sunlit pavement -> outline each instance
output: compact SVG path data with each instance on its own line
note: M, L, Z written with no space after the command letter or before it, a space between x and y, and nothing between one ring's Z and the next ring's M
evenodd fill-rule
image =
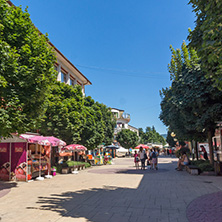
M155 221L177 222L190 221L221 221L222 204L222 177L208 176L194 176L189 174L185 171L175 171L177 158L159 157L159 170L156 171L148 169L144 171L135 169L133 161L133 158L120 158L114 160L114 165L98 166L85 170L79 172L79 174L68 174L58 175L51 179L46 179L43 181L35 181L28 183L6 183L0 182L0 217L2 222L29 221L53 221L63 222L75 221L80 222L85 221L100 222L121 222L128 221L132 222Z

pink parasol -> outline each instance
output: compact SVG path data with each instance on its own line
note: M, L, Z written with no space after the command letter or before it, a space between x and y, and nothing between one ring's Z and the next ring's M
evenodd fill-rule
M66 141L65 143L64 141L52 136L44 136L44 139L47 139L51 144L51 146L65 146L66 145Z
M37 135L25 134L21 134L19 137L23 139L28 139L32 137L35 137Z
M71 144L69 145L68 145L63 148L62 149L62 150L66 150L79 151L85 151L88 149L82 145L76 144Z
M143 144L139 144L139 145L134 148L136 149L140 149L141 146L143 149L148 149L149 147L148 146Z
M66 144L65 142L55 137L51 136L38 136L25 134L21 134L20 137L21 138L25 139L29 142L32 143L37 143L41 145L45 145L57 146L65 146ZM45 143L43 142L41 141L45 141Z

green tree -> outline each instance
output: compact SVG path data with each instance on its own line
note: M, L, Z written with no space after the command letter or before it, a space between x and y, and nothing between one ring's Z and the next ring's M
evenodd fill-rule
M190 0L188 3L192 5L194 13L196 14L196 26L194 30L190 31L190 35L187 37L190 41L190 46L196 49L199 57L201 58L201 67L206 76L213 80L214 84L220 89L222 89L222 48L221 44L222 34L222 17L221 15L222 1L216 0Z
M94 101L89 95L88 97L84 98L84 107L83 114L84 120L83 125L81 129L81 136L80 134L81 139L80 143L84 145L89 149L93 149L95 148L103 142L105 135L104 129L105 127L105 123L103 119L103 115L101 111L100 105L99 103Z
M56 73L54 70L54 63L56 59L52 50L49 46L47 37L44 35L40 35L39 31L36 29L31 21L28 13L23 11L18 7L9 7L5 0L0 0L0 127L0 135L7 137L13 132L21 133L28 130L32 127L37 125L43 117L45 110L45 104L49 90L49 86L56 80Z
M114 120L113 115L110 108L103 104L99 104L101 112L102 112L102 120L103 120L105 124L104 131L104 137L103 142L105 145L109 145L113 142L114 136L114 130L116 123L115 118Z
M192 67L188 67L183 62L181 71L177 74L177 79L173 80L172 84L170 88L162 91L163 95L161 105L161 110L160 118L166 126L170 127L171 130L177 134L178 139L193 140L193 139L199 141L207 137L208 139L210 150L211 161L213 160L212 141L212 137L216 124L214 123L222 118L222 107L221 102L222 96L222 92L212 86L211 79L206 79L198 64L193 64Z
M117 135L116 138L118 142L119 142L121 146L128 149L132 147L133 148L137 146L138 144L139 139L136 133L131 131L132 130L126 129L121 130Z
M144 144L151 143L162 143L164 146L166 143L166 142L164 138L157 132L154 126L150 127L146 127L146 131L144 133L142 128L141 127L139 132L140 138L140 143Z
M58 137L67 142L67 144L77 143L81 140L80 135L80 130L83 125L84 120L83 119L83 97L81 87L77 86L73 87L64 83L57 82L56 84L51 87L48 104L47 105L47 109L45 114L45 118L41 125L40 130L43 135L52 135Z
M171 136L172 131L169 130L167 133L167 137L166 140L169 145L169 146L174 147L175 147L176 143L177 142L173 139L175 138Z

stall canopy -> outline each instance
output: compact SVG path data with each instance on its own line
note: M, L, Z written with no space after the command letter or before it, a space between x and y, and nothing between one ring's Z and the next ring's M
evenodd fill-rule
M109 145L104 148L106 149L119 149L121 147L114 145Z
M51 136L40 136L24 134L22 134L21 133L20 138L26 139L28 142L33 143L37 143L41 145L45 145L58 146L65 146L66 144L65 142L55 137Z
M148 149L150 147L148 146L143 144L139 144L139 145L134 148L136 149L140 149L141 146L143 149Z
M62 150L77 151L85 151L88 149L84 146L79 144L72 144L68 145L63 148L62 149Z

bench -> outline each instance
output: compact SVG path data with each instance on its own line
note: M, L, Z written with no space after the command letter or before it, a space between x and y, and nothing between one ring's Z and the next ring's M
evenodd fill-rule
M79 170L83 169L82 170L86 168L85 165L86 164L77 164L79 165L69 166L71 167L66 167L62 168L62 174L66 174L71 172L75 170L75 169Z
M192 175L199 175L201 171L200 168L194 165L186 165L185 168L186 166L186 171Z
M69 168L71 168L71 171L74 171L76 169L80 170L83 169L81 170L85 169L85 164L77 164L79 165L75 165Z

